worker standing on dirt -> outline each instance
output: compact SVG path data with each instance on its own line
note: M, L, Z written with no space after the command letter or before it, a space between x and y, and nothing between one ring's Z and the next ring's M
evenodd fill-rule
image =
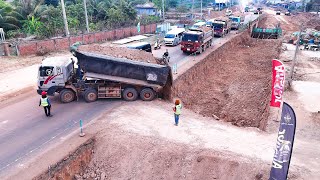
M47 93L44 91L42 91L40 100L39 105L40 107L40 105L44 107L44 110L47 117L52 117L51 112L50 114L51 105L50 101L47 96Z
M173 107L174 114L175 120L175 125L178 126L179 121L179 117L181 114L182 104L181 106L180 100L177 99L175 102L175 107Z

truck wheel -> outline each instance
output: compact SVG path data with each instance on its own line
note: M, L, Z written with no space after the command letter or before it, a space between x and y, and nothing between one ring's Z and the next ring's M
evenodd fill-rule
M75 98L75 94L72 90L68 89L63 89L60 93L60 101L64 103L68 103L72 102Z
M98 94L96 90L92 88L87 89L84 93L84 97L85 101L89 103L92 102L96 101L98 98Z
M135 90L137 89L131 88L125 88L122 95L125 100L129 101L133 101L137 99L138 95L137 91Z
M155 91L151 90L153 89L147 88L143 88L145 89L141 90L140 94L140 98L144 101L152 101L155 97L155 93L156 95Z

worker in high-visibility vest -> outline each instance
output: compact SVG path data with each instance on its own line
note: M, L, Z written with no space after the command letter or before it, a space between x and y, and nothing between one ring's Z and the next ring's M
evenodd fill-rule
M39 103L39 107L40 105L44 107L44 110L47 117L51 117L52 116L50 112L51 106L50 100L48 99L47 94L44 90L41 94L40 102Z
M179 121L179 117L181 114L182 104L181 106L180 100L176 100L175 103L175 107L173 107L175 121L175 125L178 126Z

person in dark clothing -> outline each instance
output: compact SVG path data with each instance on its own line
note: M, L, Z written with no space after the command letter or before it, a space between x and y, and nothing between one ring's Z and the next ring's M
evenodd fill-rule
M44 90L41 94L40 102L39 103L39 107L40 105L44 107L44 110L47 117L52 117L50 110L51 110L51 105L50 101L47 96L47 94Z

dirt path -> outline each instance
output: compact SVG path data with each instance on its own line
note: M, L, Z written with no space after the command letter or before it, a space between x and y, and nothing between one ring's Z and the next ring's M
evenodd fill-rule
M43 59L43 58L47 57L56 56L70 55L72 53L65 51L61 52L56 52L50 53L44 56L34 56L36 55L30 56L18 56L4 57L0 57L0 65L1 69L0 70L0 74L3 73L12 71L17 70L22 68L31 66L36 64L40 64Z
M142 179L167 179L172 177L175 179L197 179L232 179L235 177L242 179L254 179L258 176L262 175L262 179L267 179L270 168L276 141L276 133L265 133L253 128L241 128L235 127L229 124L217 121L211 118L205 118L184 108L179 127L173 126L173 116L171 110L171 104L161 101L155 101L147 103L140 101L141 102L127 103L122 106L111 113L105 114L93 128L101 130L97 137L97 145L94 157L89 167L82 175L89 176L92 174L95 176L100 175L104 172L108 179L121 179L125 178ZM310 156L311 153L317 158L320 154L318 151L320 145L314 141L305 141L299 138L295 142L294 154L292 158L290 173L291 179L305 179L306 177L319 176L320 163ZM197 162L204 158L204 164ZM221 169L220 162L225 169ZM248 173L242 174L243 170ZM227 174L228 168L231 172Z
M318 129L320 128L320 114L318 113L320 109L320 105L316 99L320 98L320 54L314 51L307 51L303 50L298 52L297 59L297 64L295 69L293 85L292 90L288 90L284 92L285 101L289 103L293 107L296 112L297 118L297 127L299 127L296 134L298 137L303 136L309 139L320 141L320 133ZM285 64L287 71L287 75L286 79L289 80L289 74L291 65L295 50L295 46L291 44L284 44L287 48L287 50L282 52L280 56L280 60L285 62ZM275 122L270 121L269 126L271 126Z
M0 61L0 65L2 68L0 71L0 102L7 100L14 96L17 96L26 92L26 91L30 91L36 89L37 85L37 79L38 67L41 62L45 57L60 56L72 56L72 54L68 52L57 52L55 53L51 53L45 56L39 56L17 57L1 57Z

